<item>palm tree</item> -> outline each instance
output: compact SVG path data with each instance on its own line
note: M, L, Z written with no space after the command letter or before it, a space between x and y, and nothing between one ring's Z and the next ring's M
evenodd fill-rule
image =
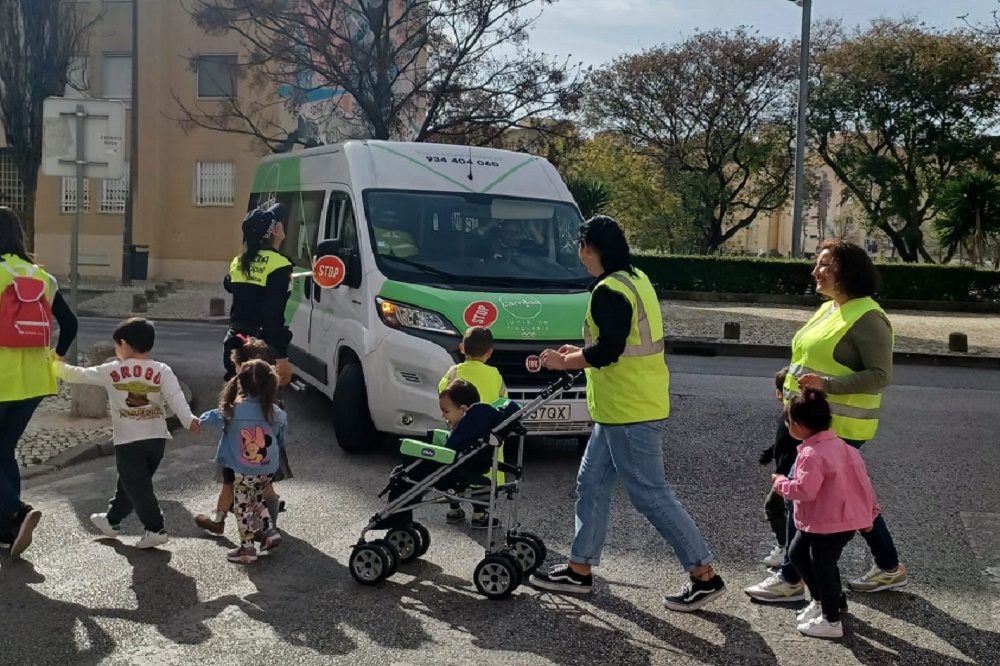
M602 181L595 179L576 176L570 176L565 181L584 218L589 219L594 216L607 212L612 200L612 193L610 188Z
M960 247L964 248L974 265L982 265L986 252L987 240L991 237L1000 236L1000 181L995 175L982 171L975 171L963 175L947 183L941 201L942 214L934 223L941 244L948 252L945 262L949 262Z

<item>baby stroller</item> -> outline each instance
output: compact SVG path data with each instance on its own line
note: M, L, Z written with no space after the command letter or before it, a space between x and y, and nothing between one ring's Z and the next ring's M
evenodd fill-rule
M476 589L487 598L500 599L508 596L543 563L548 552L539 536L522 530L517 514L516 497L521 483L525 430L520 420L571 388L578 376L566 373L524 407L508 400L501 400L492 405L478 404L471 406L452 432L434 431L431 443L408 439L403 441L400 449L408 461L392 471L388 484L378 497L388 495L388 505L371 518L350 554L349 567L352 577L362 585L375 585L395 574L400 564L411 562L428 552L432 540L427 528L413 520L413 508L420 506L458 501L469 503L490 515L485 556L475 568L473 579ZM506 532L500 544L495 540L493 519L500 496L506 497L509 513ZM500 445L510 437L518 437L517 461L514 465L499 461ZM386 529L385 538L366 541L367 533ZM498 484L498 473L503 473L504 480Z

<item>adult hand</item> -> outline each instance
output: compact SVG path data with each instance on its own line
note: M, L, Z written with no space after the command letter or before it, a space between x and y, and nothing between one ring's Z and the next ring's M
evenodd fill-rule
M561 354L566 355L577 352L581 351L581 348L573 345L565 345L560 347L558 351Z
M196 417L192 421L189 427L190 431L195 434L199 434L203 432L203 430L200 424L200 420Z
M547 349L542 352L540 356L540 360L543 367L552 370L566 370L566 360L565 355L561 350L557 351L551 349Z
M817 374L811 373L802 376L798 378L798 384L800 389L810 389L823 390L823 378Z
M283 359L279 359L276 364L276 370L278 377L280 386L286 386L291 382L292 376L292 368L287 358Z

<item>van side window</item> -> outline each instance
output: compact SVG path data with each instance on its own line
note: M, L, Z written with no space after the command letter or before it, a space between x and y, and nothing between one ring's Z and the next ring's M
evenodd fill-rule
M342 246L357 254L359 250L358 233L355 219L353 206L349 195L341 192L332 192L326 224L326 237L342 241Z
M325 193L321 191L310 191L306 192L284 193L278 195L277 200L287 207L287 216L284 224L286 237L280 249L281 253L291 258L297 266L307 269L311 268L314 251L317 244Z

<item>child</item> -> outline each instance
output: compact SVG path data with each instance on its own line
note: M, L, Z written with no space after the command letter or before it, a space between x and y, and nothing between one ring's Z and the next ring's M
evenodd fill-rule
M136 545L142 549L156 547L169 541L153 486L152 479L164 455L166 439L171 439L163 407L165 402L177 417L195 433L200 430L173 372L168 366L149 358L155 342L155 330L152 323L142 318L131 318L119 324L112 335L118 360L88 368L72 367L54 358L53 364L56 375L68 383L89 384L104 387L109 395L118 476L117 489L106 513L93 514L90 519L105 537L116 538L120 535L120 523L134 510L145 528L145 533Z
M201 426L221 428L222 432L216 455L216 463L234 471L234 512L239 522L240 547L227 552L229 562L248 564L255 562L257 558L255 535L263 531L263 550L271 550L280 544L281 537L271 520L263 495L279 465L279 450L284 444L284 433L287 420L284 412L276 405L278 393L278 379L273 367L263 360L251 360L242 365L234 378L228 382L221 395L219 408L205 413L200 418Z
M491 332L486 327L474 326L467 329L459 348L466 360L462 363L451 367L439 383L439 394L443 394L447 387L458 378L473 385L477 390L480 402L491 404L501 398L507 398L507 390L502 377L497 369L485 364L493 354L494 342ZM459 503L451 503L445 521L450 524L461 522L466 516ZM474 529L485 529L488 525L486 512L478 512L473 514L471 525ZM500 460L503 461L503 451L501 447Z
M198 514L195 518L195 523L201 528L214 534L225 534L225 519L228 512L232 510L234 499L233 485L234 481L234 470L218 465L217 481L222 484L214 515ZM262 360L273 367L276 363L273 351L267 343L260 339L252 337L236 336L242 345L232 350L231 359L237 373L241 365L251 360ZM267 506L273 527L277 529L277 519L283 505L272 484L265 489L264 501ZM286 451L284 445L279 452L279 468L272 481L277 482L293 476L288 464ZM282 406L279 398L278 406Z
M842 591L838 562L843 550L857 531L870 531L879 511L872 485L859 451L847 444L831 430L831 409L824 392L807 388L787 404L785 416L791 435L801 441L793 480L777 473L772 477L774 491L794 503L794 521L798 531L789 546L790 559L809 589L813 602L797 616L797 630L806 636L837 639L844 635L840 619Z
M765 513L776 539L776 544L769 555L762 561L766 567L779 567L785 556L787 531L785 500L771 488L766 497L765 506ZM767 465L774 461L777 474L788 475L795 461L799 442L790 435L782 413L779 421L774 443L763 451L759 459L760 465ZM776 373L775 378L776 398L783 403L783 388L788 369L786 366Z

